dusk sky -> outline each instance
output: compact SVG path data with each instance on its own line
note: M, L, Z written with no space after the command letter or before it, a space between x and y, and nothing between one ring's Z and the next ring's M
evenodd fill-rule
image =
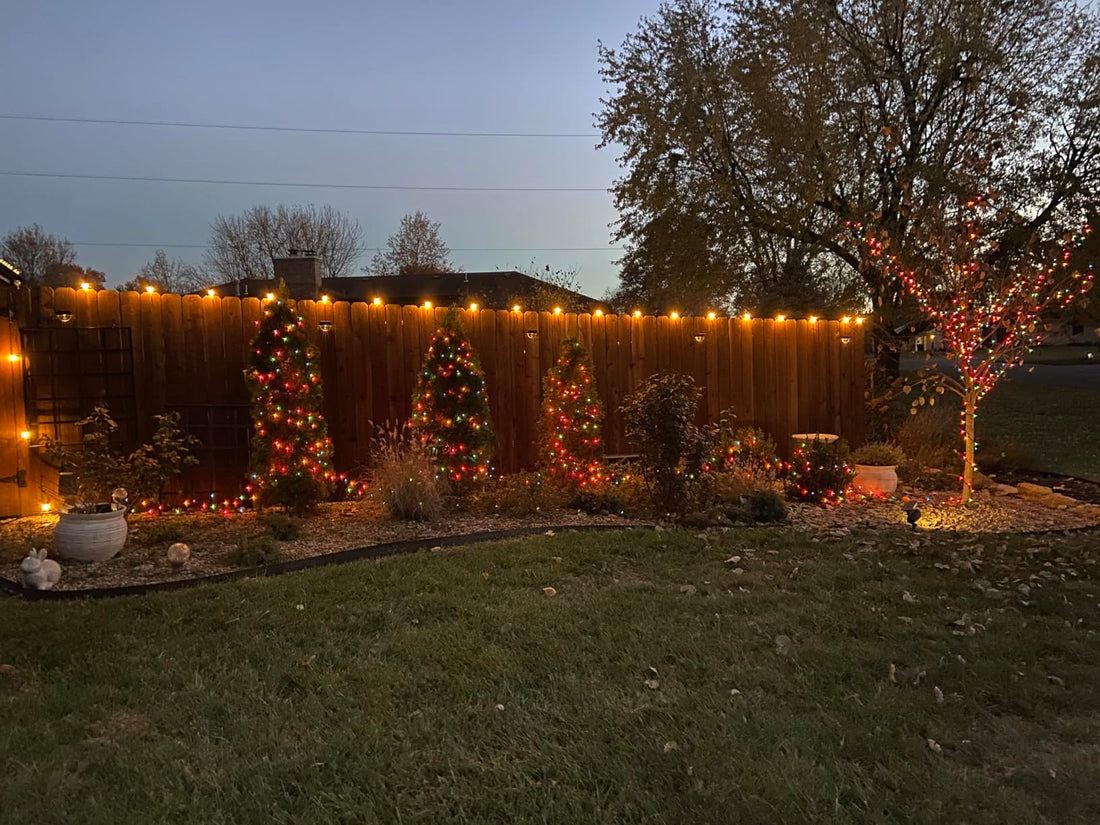
M617 47L657 0L444 3L282 2L12 2L0 30L0 114L340 129L475 132L578 133L586 137L527 138L357 135L174 128L0 119L0 171L411 186L542 187L597 188L596 192L463 192L318 189L0 176L0 234L32 222L77 244L78 263L104 270L111 286L128 279L163 245L169 255L200 263L209 227L216 214L238 214L254 204L328 203L361 222L364 247L382 246L404 214L419 209L442 224L441 235L465 270L577 266L583 290L598 295L615 283L619 251L611 247L609 224L617 218L608 188L617 174L617 148L598 150L593 115L605 90L598 75L597 40ZM597 251L539 251L543 248L589 248ZM515 251L461 251L500 247Z

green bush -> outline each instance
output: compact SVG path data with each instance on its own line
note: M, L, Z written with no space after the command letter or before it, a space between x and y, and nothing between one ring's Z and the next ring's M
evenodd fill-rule
M792 458L787 479L787 494L791 499L817 503L835 502L842 497L849 486L854 472L849 462L850 456L847 446L843 440L831 442L815 439L799 447Z
M957 414L942 405L931 407L922 407L916 414L907 416L904 422L898 427L895 437L895 442L909 460L919 468L931 468L950 471L954 475L958 474L960 467L959 451L962 445Z
M565 495L562 487L538 472L513 474L496 479L489 483L475 500L475 507L479 512L517 517L546 513L562 506L565 502Z
M267 513L257 517L257 522L268 530L273 537L280 541L289 541L297 539L301 532L301 522L297 519L282 513Z
M391 518L407 521L430 521L439 517L443 510L442 482L437 476L437 470L429 448L409 427L378 426L378 434L374 442L374 465L372 475L371 489L379 498Z
M690 513L685 522L688 526L718 526L730 524L748 524L780 522L786 519L787 509L782 497L777 493L771 481L730 472L717 472L704 475L692 488Z
M645 480L653 486L656 506L667 511L680 511L687 502L687 486L701 471L707 447L707 439L694 422L700 393L691 377L677 374L654 375L628 398L621 409L628 441L639 454Z
M890 443L879 442L866 444L858 448L852 453L851 460L854 464L883 467L888 466L897 466L902 464L906 458L902 450L895 445Z
M785 501L776 490L769 488L763 488L752 491L748 496L747 504L750 518L753 523L775 523L785 521L787 517L787 507Z
M579 490L575 491L568 504L569 508L581 511L591 515L625 515L625 506L623 498L616 487L610 484L596 484L587 486Z
M162 517L150 522L145 523L135 530L135 542L140 545L148 546L185 541L187 537L187 533L183 524L174 521L169 517Z
M246 536L239 539L234 549L230 551L226 558L231 564L241 567L252 567L265 566L277 562L281 556L281 552L277 544L268 536Z

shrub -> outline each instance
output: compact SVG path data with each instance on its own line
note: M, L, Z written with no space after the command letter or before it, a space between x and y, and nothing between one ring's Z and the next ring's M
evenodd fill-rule
M944 406L925 407L920 408L916 414L907 416L904 422L899 426L895 438L896 443L910 461L915 462L918 468L931 468L947 470L957 477L959 460L958 452L961 441L957 414Z
M706 475L693 486L691 500L692 512L689 526L718 525L737 523L769 523L785 520L787 511L782 498L775 490L771 481L727 472L719 472Z
M552 480L539 473L518 473L493 480L477 497L476 504L478 510L485 513L519 517L545 513L561 506L566 501L561 487Z
M851 458L852 463L870 466L899 466L905 461L905 455L896 445L888 443L869 443L860 447L853 452Z
M234 549L227 554L227 561L237 566L244 567L250 567L265 566L277 562L281 556L281 552L277 544L268 536L246 536L239 539Z
M596 483L575 491L567 507L593 515L625 515L625 502L614 485L603 483Z
M712 445L709 451L712 457L711 463L714 468L736 472L741 475L768 480L775 478L779 468L775 443L764 431L758 428L746 427L731 429L723 424L711 430Z
M298 538L301 532L301 521L282 513L268 513L259 516L256 521L268 530L273 537L280 541L290 541Z
M186 541L188 536L183 524L176 522L167 517L142 524L136 532L135 540L138 544L146 546Z
M793 499L818 503L832 503L842 498L850 483L854 473L849 463L849 452L845 443L841 440L829 443L819 438L798 447L792 459L787 480L787 495Z
M747 503L749 516L754 523L773 523L785 521L787 517L787 507L785 502L775 489L767 488L763 488L753 491L749 494Z
M125 485L131 500L140 501L145 500L160 501L167 482L181 473L184 467L197 464L198 460L192 455L191 450L200 444L199 439L183 432L179 425L180 419L179 413L172 412L154 416L156 427L151 444L140 447L125 461Z
M407 426L378 426L378 434L374 442L374 463L371 488L380 498L389 515L394 519L410 521L428 521L438 518L443 509L441 482L437 476L435 464L427 446Z
M540 432L540 458L549 475L561 483L574 488L598 481L603 450L601 431L603 407L597 392L587 351L576 338L565 339L557 364L548 371L543 383L543 408Z
M627 440L639 454L645 479L653 485L657 503L667 510L679 510L685 505L687 482L700 472L706 446L706 439L694 423L699 394L691 377L675 374L653 376L629 397L621 409L624 418Z
M430 450L437 471L460 491L468 489L470 484L485 481L489 476L495 441L483 372L461 328L457 312L452 309L443 318L428 347L413 396L411 425L415 433Z

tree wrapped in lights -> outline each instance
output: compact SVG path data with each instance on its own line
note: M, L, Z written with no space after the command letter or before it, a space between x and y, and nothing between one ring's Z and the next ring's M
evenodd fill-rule
M429 448L437 464L437 473L461 488L488 478L495 446L495 438L485 386L484 375L470 345L464 336L456 311L452 309L446 313L427 350L413 397L411 423L414 431Z
M925 215L914 215L911 251L904 261L894 251L898 246L884 233L875 233L858 224L851 225L870 258L896 278L941 333L946 356L953 362L957 376L944 375L932 370L923 371L916 382L922 391L910 411L948 390L961 398L960 428L963 444L962 503L971 501L976 463L975 421L979 404L1010 368L1020 365L1027 352L1041 342L1045 321L1093 287L1093 267L1073 268L1070 259L1091 231L1088 225L1047 243L1033 239L1000 244L993 233L1008 239L1023 220L1000 206L989 196L974 196L959 207Z
M551 477L571 487L583 487L599 479L603 445L601 434L603 407L598 396L587 351L576 338L564 340L558 363L548 371L543 384L543 400L541 459Z
M319 367L315 362L316 354L308 343L303 320L289 307L286 286L280 282L278 295L264 307L264 318L257 322L246 378L252 397L254 432L250 461L251 490L258 506L283 506L296 513L308 512L330 494L335 477L332 462L332 447L322 412L323 394Z

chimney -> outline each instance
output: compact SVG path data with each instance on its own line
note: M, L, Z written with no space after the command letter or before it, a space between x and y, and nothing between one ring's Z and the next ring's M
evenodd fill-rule
M320 261L314 250L289 249L287 257L273 259L274 276L277 283L280 279L286 282L291 299L317 299L322 289Z

